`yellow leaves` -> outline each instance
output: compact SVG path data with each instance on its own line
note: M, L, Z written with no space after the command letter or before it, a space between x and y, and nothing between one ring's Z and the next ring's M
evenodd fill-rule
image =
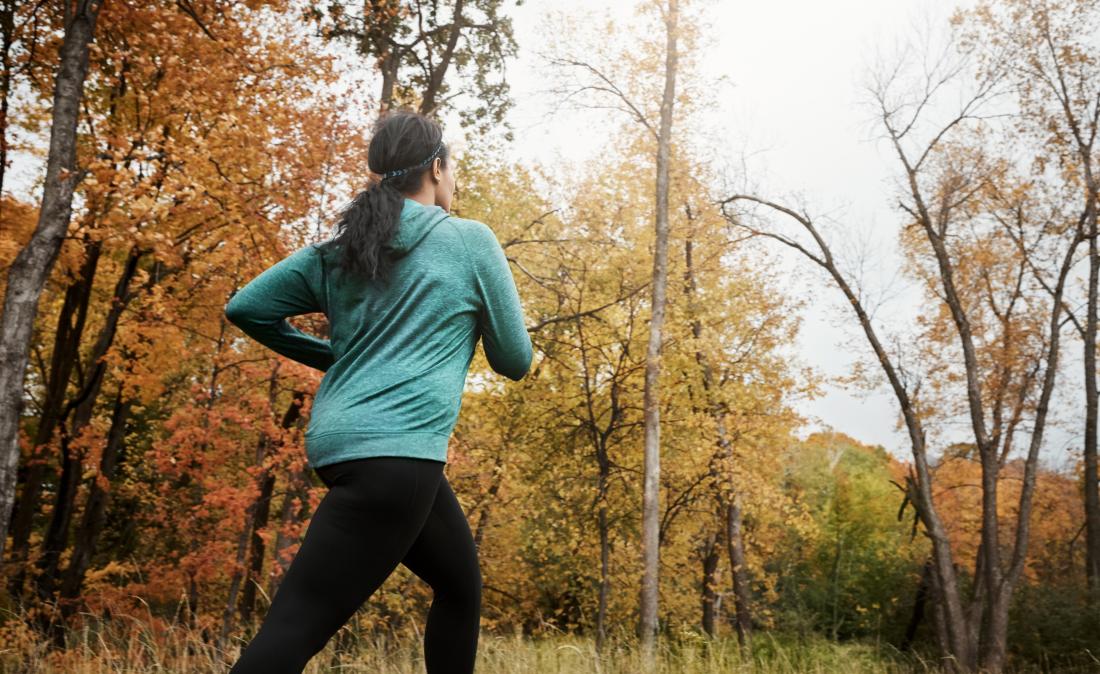
M132 562L128 561L110 560L104 566L97 568L89 569L85 578L85 582L90 590L102 582L108 582L114 577L131 573L140 572L139 568Z
M216 120L224 122L231 128L235 127L239 122L238 117L230 111L224 111L226 112L221 112L216 116Z
M143 194L129 201L129 208L134 218L139 221L144 220L154 208L156 201L152 195L147 194ZM136 228L132 224L129 228L131 232L136 232Z

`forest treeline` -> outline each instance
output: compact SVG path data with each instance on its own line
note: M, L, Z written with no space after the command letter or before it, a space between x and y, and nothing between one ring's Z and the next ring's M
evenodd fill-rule
M868 69L865 101L895 173L882 195L894 208L903 275L920 290L915 323L876 313L878 297L849 238L860 223L816 215L818 207L746 188L733 146L700 150L703 115L718 105L700 67L707 53L707 2L652 1L608 24L562 25L541 46L558 97L600 111L609 133L594 159L561 167L508 159L510 93L503 63L520 49L501 0L364 3L81 0L63 3L1 2L0 288L5 298L0 347L0 499L3 505L0 644L17 653L42 642L62 654L85 620L141 621L150 635L184 624L221 649L255 630L325 489L305 461L303 435L322 372L277 355L244 336L223 314L234 291L295 249L330 236L336 207L366 186L368 132L377 116L396 106L460 120L444 137L460 143L455 213L491 225L512 264L536 353L529 375L506 385L476 352L446 467L478 543L484 581L483 628L496 634L589 634L600 648L616 633L645 631L645 527L657 528L657 630L668 638L733 635L746 649L768 632L887 643L959 671L999 671L1013 663L1094 663L1100 652L1100 498L1097 494L1097 217L1100 210L1100 9L1086 0L980 2L945 25L946 42L914 32L905 51ZM821 395L828 383L887 392L907 443L892 453L835 429L806 434L799 401ZM841 382L794 354L806 305L838 298L858 361ZM428 586L402 566L352 620L355 632L400 632L422 623L432 596ZM1071 436L1069 470L1055 470L1049 428L1057 423ZM646 464L643 449L658 412L660 471ZM294 316L294 326L325 338L324 315ZM655 518L642 508L647 472L657 481ZM811 286L794 287L784 270L793 257ZM615 33L634 35L628 48L605 39ZM663 320L651 330L658 296Z

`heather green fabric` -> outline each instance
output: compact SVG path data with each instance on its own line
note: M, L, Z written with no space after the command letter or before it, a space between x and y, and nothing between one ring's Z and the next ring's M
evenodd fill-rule
M340 249L333 240L301 248L261 273L231 297L225 308L226 318L248 335L278 353L325 372L315 398L305 439L308 463L315 467L350 459L377 456L405 456L446 461L449 438L458 417L466 376L479 336L490 366L498 373L518 382L530 368L532 347L517 289L502 247L487 224L450 215L445 209L406 198L397 232L387 245L397 256L388 285L380 285L338 268ZM320 339L290 326L286 317L322 311L329 320L330 339Z

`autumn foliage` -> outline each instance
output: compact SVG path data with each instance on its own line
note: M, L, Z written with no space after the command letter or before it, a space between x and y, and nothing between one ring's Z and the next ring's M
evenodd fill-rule
M3 604L29 619L0 621L0 643L48 636L59 644L87 618L139 615L155 636L184 623L221 646L256 629L325 489L304 461L303 434L322 372L273 354L227 323L222 310L233 291L295 249L327 237L337 206L364 185L371 104L364 90L345 82L353 74L302 21L299 4L280 1L239 3L107 2L92 46L79 135L79 165L86 167L68 233L39 305L24 392L19 489L4 559ZM936 638L920 590L931 546L907 492L912 459L830 429L808 433L797 403L822 394L829 381L822 367L791 356L805 303L836 289L823 284L802 294L786 291L774 248L742 233L718 204L686 142L673 144L667 306L661 377L661 624L668 634L732 633L736 602L746 599L753 630L886 640L903 648L924 648ZM644 373L652 261L652 137L627 127L608 139L603 157L564 173L504 160L490 138L460 154L457 214L490 224L511 260L537 352L529 376L506 386L476 353L446 469L476 535L485 583L482 628L497 633L592 632L635 624L639 605ZM1036 474L1030 540L1010 641L1024 658L1095 649L1100 627L1084 598L1081 475L1042 465ZM983 385L1026 400L1034 391L1027 358L1045 343L1043 316L1033 305L999 322L997 298L1011 293L1028 260L988 221L951 241L963 303L972 308ZM931 372L915 405L933 428L964 408L949 311L934 301L938 267L912 226L900 235L911 275L927 290L915 348ZM49 130L48 106L62 17L25 6L16 10L14 65L30 92L6 124L14 148L39 162ZM931 447L934 501L965 585L981 541L982 469L973 446L936 441ZM355 631L399 632L423 623L432 591L401 566L352 621ZM986 190L967 208L1008 213L1028 186L973 136L937 155L937 168L985 170L1005 191ZM38 218L34 184L23 193L6 184L0 214L0 265L8 269ZM740 600L733 593L723 506L731 493L739 498L746 589ZM997 518L1012 532L1025 468L1013 457L996 476ZM325 335L324 315L293 318L303 330ZM645 54L627 65L643 80Z

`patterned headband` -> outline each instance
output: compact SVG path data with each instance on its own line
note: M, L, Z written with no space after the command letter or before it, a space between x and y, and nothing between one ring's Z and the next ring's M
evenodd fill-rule
M414 166L397 170L384 172L382 180L399 176L428 164L430 162L434 159L440 150L443 144L441 140L429 157Z

